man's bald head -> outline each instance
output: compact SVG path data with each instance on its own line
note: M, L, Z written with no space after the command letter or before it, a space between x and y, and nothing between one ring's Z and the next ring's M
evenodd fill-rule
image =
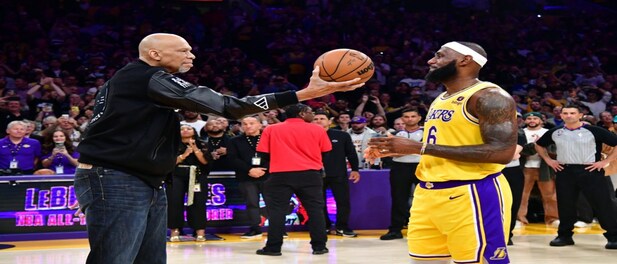
M191 47L185 39L175 34L161 33L154 33L143 38L138 47L139 54L139 58L143 61L152 66L164 67L169 73L182 72L187 72L193 66L192 61L195 57L191 52Z

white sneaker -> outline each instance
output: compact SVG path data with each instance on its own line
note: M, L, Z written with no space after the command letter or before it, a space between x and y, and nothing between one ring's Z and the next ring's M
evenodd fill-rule
M580 221L577 221L574 225L575 227L580 228L584 228L588 226L588 224L584 222Z
M549 224L551 225L551 226L555 228L558 228L560 223L560 220L555 220Z
M520 229L524 224L520 221L516 220L515 225L515 229Z
M170 242L179 242L181 241L180 236L171 236L170 238Z

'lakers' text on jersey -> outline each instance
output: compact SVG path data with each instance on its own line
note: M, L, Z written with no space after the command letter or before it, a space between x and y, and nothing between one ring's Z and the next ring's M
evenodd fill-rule
M489 82L478 82L478 83L454 94L450 95L443 93L433 102L426 117L424 127L423 142L447 146L458 146L479 145L484 143L480 131L478 119L467 112L466 105L470 97L478 91L486 88L499 86ZM505 165L494 163L476 163L457 161L423 154L416 172L419 180L430 182L441 182L453 180L474 180L481 179L491 174L501 171Z

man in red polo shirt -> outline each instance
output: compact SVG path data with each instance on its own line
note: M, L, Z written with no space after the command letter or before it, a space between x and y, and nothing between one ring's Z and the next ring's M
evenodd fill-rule
M268 239L265 247L256 251L258 255L280 256L286 215L290 199L293 193L299 197L309 216L309 227L312 249L312 254L317 255L328 253L326 246L327 236L325 232L325 221L323 213L324 204L322 172L322 153L330 151L332 146L325 130L319 126L311 123L314 117L314 113L310 107L302 104L296 104L285 108L288 119L283 122L268 126L263 132L256 151L270 155L270 178L264 182L264 197L269 217Z

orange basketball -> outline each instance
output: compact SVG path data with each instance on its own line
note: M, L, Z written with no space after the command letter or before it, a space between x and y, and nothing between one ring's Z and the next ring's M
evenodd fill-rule
M366 55L356 50L350 49L334 49L323 54L316 60L315 65L320 67L320 71L319 75L323 80L330 81L334 81L338 82L351 80L355 78L361 78L361 82L366 82L374 75L374 65L371 59Z

